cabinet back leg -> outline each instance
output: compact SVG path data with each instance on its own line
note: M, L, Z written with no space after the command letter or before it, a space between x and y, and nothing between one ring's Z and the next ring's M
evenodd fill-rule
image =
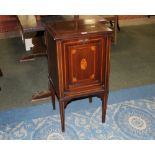
M55 94L54 89L51 83L50 82L50 86L51 96L53 108L54 111L55 109Z
M107 104L108 95L106 94L105 93L102 97L102 123L104 123L106 118L106 114Z
M66 131L65 130L65 113L64 115L65 109L64 108L65 102L64 101L60 101L59 104L60 112L61 126L62 132Z
M51 94L52 101L53 109L53 110L57 109L55 107L55 95L52 91Z
M92 97L89 97L89 103L92 103Z

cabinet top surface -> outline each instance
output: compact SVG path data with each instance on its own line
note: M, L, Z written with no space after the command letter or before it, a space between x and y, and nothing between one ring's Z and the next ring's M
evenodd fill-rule
M109 28L105 26L101 23L96 21L96 20L91 19L86 19L84 20L77 20L65 21L61 22L49 23L46 28L47 28L47 32L48 30L52 35L55 38L53 39L58 39L74 37L78 37L89 34L111 34L112 32L113 31Z

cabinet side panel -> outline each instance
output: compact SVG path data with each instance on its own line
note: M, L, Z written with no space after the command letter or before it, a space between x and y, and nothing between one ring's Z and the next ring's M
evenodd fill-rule
M58 79L58 75L57 60L57 56L56 47L56 43L55 41L49 33L47 31L46 36L46 40L47 50L48 64L49 72L49 76L52 81L54 87L57 95L59 96L59 90Z
M110 61L111 49L110 51L111 45L111 37L107 36L106 43L106 63L105 74L106 76L105 81L105 85L107 93L109 92L109 85L110 71Z

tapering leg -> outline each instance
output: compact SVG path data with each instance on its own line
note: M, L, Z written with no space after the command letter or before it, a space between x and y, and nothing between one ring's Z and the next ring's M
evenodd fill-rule
M55 94L54 89L51 83L50 82L50 86L51 96L53 108L54 111L55 109Z
M89 97L89 103L92 103L92 97Z
M102 123L106 122L105 121L106 116L107 104L108 94L104 94L102 97Z
M65 130L65 118L64 109L65 111L64 106L65 102L64 101L60 101L59 103L60 107L60 113L61 123L61 127L63 133Z
M3 76L3 74L0 68L0 76Z

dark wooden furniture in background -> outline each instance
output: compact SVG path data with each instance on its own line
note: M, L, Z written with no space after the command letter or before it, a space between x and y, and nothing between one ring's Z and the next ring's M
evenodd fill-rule
M108 25L110 22L110 28L113 29L113 34L112 41L115 43L113 44L117 44L117 31L120 31L119 20L118 19L118 15L112 15L106 16L102 15L100 16L106 19L106 22L104 22L104 24L107 23Z
M46 49L44 41L44 35L45 27L46 23L51 22L53 22L61 20L66 20L62 17L64 16L47 16L50 18L46 18L46 16L42 16L36 15L38 16L30 15L22 16L24 15L18 15L18 17L20 28L21 33L23 40L28 39L32 39L32 42L33 46L31 50L32 52L31 54L27 55L20 59L20 62L26 61L33 60L37 57L44 56L46 56ZM80 16L76 15L75 14L74 19L78 19L79 17ZM44 19L45 17L45 21Z
M65 116L64 112L65 108L70 101L77 98L90 97L89 101L92 101L91 97L96 96L100 97L102 101L102 122L105 122L106 111L109 88L110 48L112 34L112 30L106 27L102 24L98 22L91 24L86 24L85 20L76 20L72 21L60 22L48 24L46 34L46 40L48 59L49 73L49 77L51 92L53 107L55 110L55 93L58 98L60 107L61 125L63 132L65 129Z
M35 60L36 57L45 56L47 56L46 52L46 48L44 40L45 22L44 24L38 17L30 15L32 16L18 16L18 17L20 28L22 39L24 43L25 47L26 45L25 40L27 39L31 39L32 41L33 47L31 49L31 53L28 54L24 56L20 59L20 62L30 61L31 60ZM32 95L32 101L36 101L42 99L48 98L50 96L50 92L49 90L45 90L43 91L37 92Z
M18 28L17 17L14 15L0 15L0 39L4 39L9 38L18 37L19 35Z
M36 15L38 16L30 15L25 16L21 15L22 16L18 16L19 24L20 25L20 29L24 44L25 44L25 39L32 39L32 42L33 46L31 49L31 53L22 57L20 60L20 62L28 61L33 60L37 57L43 56L47 56L45 43L44 38L45 27L46 23L50 22L61 21L65 20L66 19L62 16L57 16L59 15L53 16L42 16ZM50 97L50 91L48 90L44 90L42 91L41 91L34 93L32 97L32 101L36 101L45 99L49 97ZM75 20L79 18L79 16L77 15L73 16L73 17Z
M44 42L44 33L45 27L44 23L39 20L37 20L35 16L18 16L18 17L20 28L21 33L24 44L25 44L25 39L32 39L32 41L33 47L31 49L32 53L25 56L20 59L20 62L26 61L33 60L36 58L34 57L46 56L46 48Z

